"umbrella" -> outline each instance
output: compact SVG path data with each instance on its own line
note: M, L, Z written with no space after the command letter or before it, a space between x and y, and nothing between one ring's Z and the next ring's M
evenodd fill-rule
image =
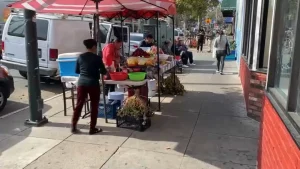
M176 9L175 0L21 0L21 1L10 4L9 7L23 9L27 9L35 11L39 13L54 13L67 14L78 15L93 14L97 13L97 9L95 7L95 3L98 4L98 11L100 15L106 17L111 18L117 16L129 17L140 18L148 18L154 16L158 12L162 15L173 15L176 13Z

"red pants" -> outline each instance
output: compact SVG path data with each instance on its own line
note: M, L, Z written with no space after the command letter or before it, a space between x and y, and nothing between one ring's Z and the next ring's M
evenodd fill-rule
M80 117L82 110L83 107L87 97L89 94L89 96L91 103L91 110L90 114L91 116L90 129L94 129L96 126L97 122L98 110L100 98L100 86L78 86L77 91L77 102L76 107L74 110L74 112L72 120L72 127L75 128L76 128L76 126Z

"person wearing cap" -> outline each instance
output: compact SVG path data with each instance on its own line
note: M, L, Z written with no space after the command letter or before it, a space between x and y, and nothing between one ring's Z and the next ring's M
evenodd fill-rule
M183 56L184 54L186 59L187 57L186 65L188 64L188 60L190 65L195 65L194 62L193 57L193 53L189 51L188 52L188 47L184 44L183 40L180 40L179 49L182 53Z
M85 104L88 94L90 99L91 105L91 119L89 133L90 135L98 133L103 130L96 128L98 112L99 103L100 99L100 83L99 85L100 74L106 74L106 70L104 65L100 56L97 55L97 42L93 39L88 39L83 41L83 43L86 47L87 51L79 56L77 60L75 72L80 75L78 80L77 87L77 103L73 114L72 121L72 125L71 132L75 134L80 131L77 128L77 124L82 111L83 105Z
M152 35L150 34L148 34L144 40L142 42L140 46L141 47L150 47L154 46L154 39Z
M172 45L171 50L174 51L175 51L175 55L177 56L181 56L182 64L183 62L183 67L188 68L186 67L190 67L186 64L188 64L188 56L186 52L184 52L183 40L178 37L175 45Z

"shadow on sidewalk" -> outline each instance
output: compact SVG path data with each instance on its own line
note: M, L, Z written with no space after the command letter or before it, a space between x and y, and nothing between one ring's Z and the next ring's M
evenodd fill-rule
M23 135L18 135L21 133L27 130L31 130L31 126L29 126L25 125L25 120L30 118L30 114L29 109L26 109L22 111L7 117L0 119L0 158L2 154L2 153L7 150L15 146L19 143L21 142L29 136L29 134ZM44 114L53 108L51 105L45 104L44 105L43 114ZM23 136L14 139L10 139L14 136Z
M78 127L84 131L80 134L73 135L66 132L66 138L62 139L74 142L97 144L104 144L117 145L122 148L129 148L163 153L165 155L173 155L183 157L181 164L181 169L207 168L214 167L220 169L236 168L241 169L254 169L256 164L258 126L256 122L249 118L248 120L241 87L236 83L231 84L223 83L225 84L211 83L209 81L205 83L182 83L193 87L198 85L199 89L188 89L184 96L165 96L161 104L162 108L162 112L156 112L152 120L152 126L144 132L138 132L130 130L117 128L112 124L97 123L105 131L96 135L90 136L87 133L89 127L88 120L79 120L84 123L79 123ZM2 123L10 120L13 132L17 127L21 131L9 133L13 135L22 133L25 133L22 138L13 140L4 146L0 146L0 159L3 152L17 145L32 133L34 128L23 128L24 119L28 118L28 114L20 113L6 119L0 120L0 133L1 133L1 127L6 127ZM49 119L49 123L41 128L59 128L58 132L68 130L70 126L70 122L60 122L53 119L65 118L70 119L70 115L66 117L53 115ZM118 143L112 141L115 139L106 139L106 137L123 138ZM55 108L45 104L44 113ZM209 65L213 63L212 61L203 61L198 65ZM46 162L51 163L53 159L46 157ZM152 107L156 108L158 103L152 103ZM46 152L41 156L46 156L52 149ZM54 159L62 161L67 159ZM0 136L0 145L5 139L1 141ZM212 87L206 89L207 86ZM200 72L195 71L196 74ZM41 159L39 158L35 162Z

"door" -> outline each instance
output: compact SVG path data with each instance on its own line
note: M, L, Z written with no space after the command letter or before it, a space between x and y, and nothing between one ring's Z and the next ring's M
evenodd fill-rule
M102 50L105 46L105 45L109 43L111 28L112 30L112 25L110 24L104 23L100 23L100 39Z
M124 52L125 56L129 56L130 45L129 38L130 34L129 31L129 27L127 26L123 26L123 32L122 31L122 27L119 25L113 25L111 34L110 35L110 40L111 42L115 40L115 38L122 39L122 36L123 38L123 42ZM123 33L123 37L122 34L122 32ZM121 51L122 53L122 50Z
M8 24L7 32L5 32L4 45L5 43L5 50L3 56L4 59L7 60L20 63L27 64L26 61L26 56L25 35L25 21L23 16L12 16L12 17ZM37 28L38 50L39 63L41 67L47 67L48 57L48 34L49 20L38 19L36 20Z

